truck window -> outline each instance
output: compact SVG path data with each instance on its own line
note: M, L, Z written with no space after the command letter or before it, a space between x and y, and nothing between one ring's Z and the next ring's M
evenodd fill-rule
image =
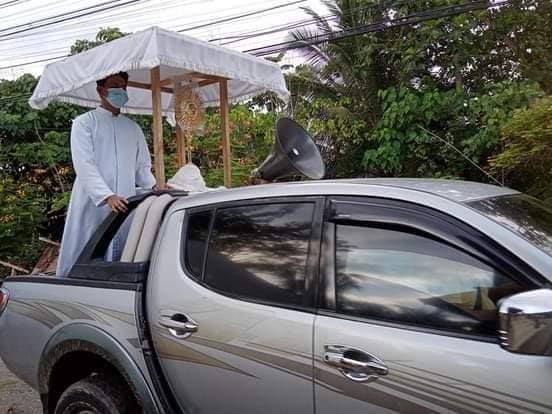
M526 290L520 285L483 263L447 244L419 235L406 232L379 228L345 225L336 225L336 309L341 313L389 321L477 334L496 334L497 305L500 298Z
M215 289L234 296L291 305L302 305L305 287L305 275L314 208L314 203L294 203L262 204L218 209L209 243L204 282Z
M202 273L202 269L205 255L206 245L212 213L212 211L203 211L201 212L193 213L188 217L185 248L185 261L187 269L194 276L199 279L201 279Z

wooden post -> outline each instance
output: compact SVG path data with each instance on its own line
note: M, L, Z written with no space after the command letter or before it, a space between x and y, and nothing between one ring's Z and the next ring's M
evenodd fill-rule
M177 156L178 169L187 163L186 156L186 147L185 136L182 130L177 123L175 127L176 131Z
M158 186L163 186L165 183L164 154L163 143L162 109L160 76L160 66L151 69L152 112L153 124L154 163L156 180Z
M175 127L176 131L177 157L178 168L182 167L187 162L186 157L186 141L184 132L181 128L177 123ZM177 101L176 97L182 92L182 81L181 76L175 78L174 91L175 115L176 117L176 109Z
M228 188L232 187L231 166L231 146L230 137L229 116L228 93L227 79L219 80L221 125L221 134L223 155L224 171L224 185Z

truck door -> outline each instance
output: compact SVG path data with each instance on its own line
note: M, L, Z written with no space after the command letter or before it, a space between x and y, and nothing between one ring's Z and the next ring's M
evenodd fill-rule
M317 274L323 205L321 198L284 198L258 201L237 202L176 212L169 218L158 246L149 279L147 295L148 316L156 352L166 379L182 410L188 413L313 413L312 346L314 319L314 295L313 282Z
M381 200L333 199L324 232L322 305L315 324L315 409L318 414L343 413L354 414L369 413L551 413L550 384L552 380L552 358L509 353L498 345L497 320L497 303L501 298L537 287L522 272L516 271L480 231L462 226L451 217L413 204Z

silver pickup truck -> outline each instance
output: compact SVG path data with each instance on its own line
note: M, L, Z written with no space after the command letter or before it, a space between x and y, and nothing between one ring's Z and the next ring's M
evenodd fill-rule
M187 195L183 193L147 194L131 199L132 216L110 215L90 240L68 277L12 277L5 280L0 291L0 355L10 370L40 392L45 413L316 413L552 413L552 210L535 199L506 188L468 182L436 180L368 179L265 185ZM121 226L130 226L120 262L105 262L107 247Z

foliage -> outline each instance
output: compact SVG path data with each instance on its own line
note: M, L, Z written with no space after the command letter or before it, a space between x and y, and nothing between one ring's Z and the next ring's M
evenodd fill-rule
M365 144L366 123L361 116L350 111L350 98L335 99L327 97L316 97L311 99L295 99L293 117L312 134L321 152L326 164L326 178L357 176L361 174L359 167L361 160L362 150Z
M271 150L273 143L275 121L277 116L275 112L252 112L246 105L238 105L233 107L230 113L231 140L232 146L232 170L233 186L245 185L252 170L261 163ZM209 111L205 125L205 133L201 136L195 136L193 142L193 150L195 159L203 172L208 186L217 186L223 184L223 168L220 125L220 115L218 111Z
M504 150L493 158L491 162L496 172L503 171L512 183L521 188L526 188L529 193L542 198L552 204L552 185L550 178L552 171L552 97L548 96L533 103L531 107L516 112L510 121L502 127L502 136L505 146Z
M371 136L372 147L364 153L363 165L369 173L376 175L458 177L476 180L484 180L488 178L474 167L466 158L485 168L488 156L499 151L500 127L510 118L514 109L526 105L535 97L539 95L539 88L531 83L498 83L489 87L477 94L452 89L444 91L436 89L424 91L402 87L389 89L379 92L383 105L383 113ZM439 138L445 139L448 144L443 143ZM459 154L454 147L461 151L464 155Z
M98 32L94 40L78 40L72 45L70 50L71 54L76 54L90 49L110 41L123 37L129 33L122 33L119 28L106 27L108 28L101 28Z
M372 0L326 0L332 15L329 19L307 9L316 22L316 29L299 29L292 33L293 39L304 43L303 51L310 64L288 76L288 84L299 91L298 106L323 97L329 97L328 111L338 100L343 113L363 127L349 135L347 131L341 131L340 141L355 144L334 146L337 161L336 175L346 172L353 175L387 175L453 177L480 180L487 179L465 157L486 169L488 157L500 151L500 129L515 109L525 107L536 97L550 89L550 62L548 58L552 37L550 28L551 2L517 0L496 8L467 13L340 39L339 31L354 31L382 21L411 16L421 11L458 4L450 0L411 1L395 3ZM450 144L445 144L419 127L427 129ZM354 165L353 169L341 168L343 162ZM314 46L309 40L323 40ZM457 152L452 146L460 150L465 156Z
M0 256L3 260L26 264L34 262L37 256L37 238L44 222L45 200L41 193L41 186L29 183L17 184L10 178L3 175L0 178Z
M25 75L14 81L0 81L0 99L5 99L0 109L0 180L1 184L0 205L0 258L28 267L32 267L33 261L40 249L38 238L39 232L46 237L60 238L64 220L59 210L63 211L65 205L53 202L69 192L74 177L70 162L69 143L69 132L72 118L83 112L82 108L60 103L51 104L45 111L34 111L27 104L27 97L34 88L37 80L30 75ZM6 98L11 96L18 98Z

